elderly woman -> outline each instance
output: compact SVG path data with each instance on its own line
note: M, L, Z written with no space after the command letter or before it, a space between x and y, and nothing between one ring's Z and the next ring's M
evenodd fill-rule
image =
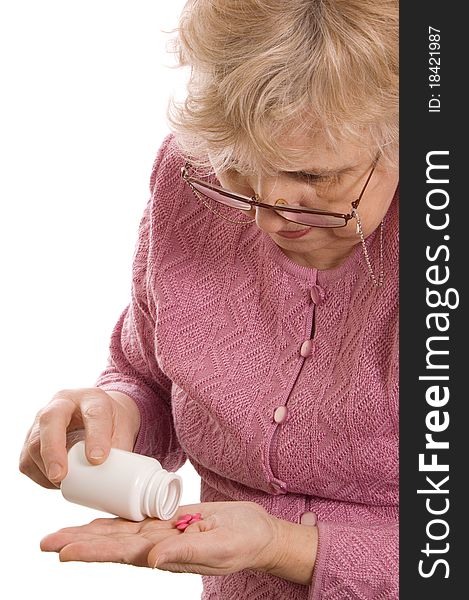
M398 338L397 1L389 0L189 0L181 17L177 47L181 64L192 67L187 97L182 105L173 103L169 114L173 134L164 140L156 158L150 180L151 197L142 218L134 257L131 301L113 329L108 364L92 388L60 391L34 421L22 453L20 469L43 486L55 487L67 471L66 439L83 430L89 462L101 463L112 445L155 457L168 469L177 471L188 457L201 479L201 503L182 507L171 521L148 519L138 524L115 518L57 532L42 540L43 550L59 551L63 560L117 561L203 575L203 599L397 599L398 511ZM183 514L200 512L203 519L178 528L174 525Z

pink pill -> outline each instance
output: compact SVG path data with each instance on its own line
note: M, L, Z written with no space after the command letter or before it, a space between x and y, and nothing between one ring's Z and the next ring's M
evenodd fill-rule
M184 515L178 519L175 525L175 527L182 531L184 531L187 527L187 526L191 524L199 521L203 519L202 518L201 513L197 513L193 515L192 514L188 514Z
M194 517L196 518L192 518L189 522L189 524L190 524L203 520L199 517Z
M184 514L186 515L182 515L179 519L179 521L183 520L184 521L189 521L192 517L194 515L190 514Z
M176 523L176 524L187 523L191 520L191 517L187 518L180 518Z
M189 522L179 522L175 524L175 527L179 528L179 527L183 526L187 526L191 523Z

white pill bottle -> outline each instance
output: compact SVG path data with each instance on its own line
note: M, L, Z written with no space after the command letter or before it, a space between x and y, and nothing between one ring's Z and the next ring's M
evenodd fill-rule
M166 471L156 459L123 450L112 448L107 459L101 465L92 465L86 458L84 441L80 441L70 448L68 455L68 472L61 484L61 491L64 498L71 502L109 513L133 521L140 521L148 517L169 520L176 512L180 502L182 493L182 478L175 473Z

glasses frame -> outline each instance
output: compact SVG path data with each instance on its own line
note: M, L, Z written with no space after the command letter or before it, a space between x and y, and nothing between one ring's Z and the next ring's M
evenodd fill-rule
M195 195L202 192L194 187L192 183L195 183L203 188L214 191L222 196L238 201L246 203L246 209L237 207L236 210L244 210L248 211L254 208L264 208L278 212L307 213L344 219L343 225L330 226L302 224L311 227L331 228L329 229L345 227L351 219L355 217L357 213L357 209L366 190L369 182L374 172L379 159L379 153L372 164L371 170L357 199L351 202L352 209L350 213L339 213L307 208L293 207L286 205L273 205L264 203L260 201L260 197L256 194L250 197L240 194L232 192L226 189L190 176L189 171L193 167L188 160L181 169L181 177L191 188ZM205 195L208 200L222 204L209 196ZM280 214L278 215L288 221L292 222L287 218ZM298 221L293 221L299 224Z

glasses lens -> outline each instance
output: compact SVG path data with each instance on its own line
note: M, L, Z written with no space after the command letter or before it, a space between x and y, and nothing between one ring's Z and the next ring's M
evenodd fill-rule
M282 217L291 222L315 227L334 228L341 227L346 225L346 220L342 217L326 214L305 213L299 212L298 213L283 211L277 211Z
M208 187L199 184L195 182L191 181L190 183L197 191L210 199L214 201L225 205L229 207L246 211L251 211L251 205L247 202L230 197L226 195Z
M328 214L320 214L301 212L296 213L287 211L277 210L276 212L288 221L309 226L315 227L334 228L346 226L346 221L343 217L339 217ZM246 201L240 199L229 197L228 192L224 193L222 189L218 190L190 180L190 185L200 194L213 201L228 207L248 212L252 210L252 206Z

